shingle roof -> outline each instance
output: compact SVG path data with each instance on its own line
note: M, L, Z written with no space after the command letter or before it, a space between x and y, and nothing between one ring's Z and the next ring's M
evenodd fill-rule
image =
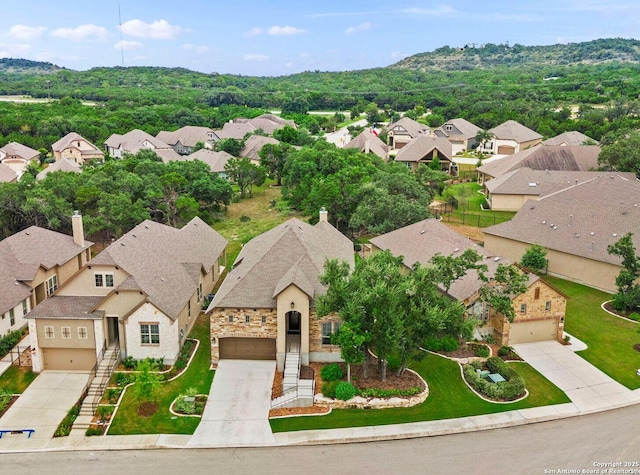
M509 120L487 131L491 133L498 139L507 140L513 140L519 143L527 142L533 140L542 138L542 135L513 120Z
M565 132L555 137L550 138L542 142L543 145L571 146L580 146L585 144L585 142L598 144L598 142L584 134L580 132L576 131L568 131L570 132Z
M413 139L398 151L395 161L404 162L418 162L435 149L437 149L439 158L444 159L451 160L452 156L452 145L446 138L423 135Z
M387 160L388 156L388 147L379 137L366 129L344 146L344 148L354 148L366 153L373 153L384 160Z
M420 135L429 130L429 127L418 122L408 117L402 117L402 118L386 127L386 131L392 131L396 126L400 126L405 130L407 134L414 138ZM394 131L394 135L399 132Z
M546 248L595 260L618 265L622 262L619 257L607 254L607 246L613 244L628 232L634 233L633 240L636 249L640 249L640 181L626 178L617 174L607 174L547 196L537 201L528 201L520 210L512 220L484 229L485 234L497 236L531 244L539 244Z
M11 142L0 148L0 151L8 155L14 155L19 157L25 160L31 160L40 156L40 152L22 144L15 142Z
M597 169L598 165L597 159L600 152L600 146L551 146L539 144L525 150L490 162L478 167L477 171L492 177L497 177L521 167L526 167L536 170L579 171L587 171Z
M18 176L16 172L11 168L8 166L1 163L0 164L0 182L12 182L17 180Z
M61 152L68 148L78 148L72 143L75 141L83 141L94 149L90 151L81 150L81 154L85 154L89 153L94 154L98 153L104 155L102 151L96 146L92 143L87 140L79 134L75 132L71 132L65 136L54 143L51 147L54 152Z
M67 158L63 158L51 164L46 168L37 174L36 178L40 180L45 178L47 174L57 171L81 173L82 169L75 161Z
M132 154L134 154L144 148L148 148L143 145L145 141L153 145L155 152L159 151L156 149L170 149L171 147L166 143L139 129L135 129L123 135L117 134L112 134L105 142L105 146L116 149L122 148L122 150Z
M156 306L172 319L177 318L197 286L200 270L208 272L226 247L227 241L197 216L182 228L178 229L148 220L140 224L112 244L89 263L95 265L106 264L119 266L132 277L120 285L127 289L139 289L146 293L150 302Z
M445 130L445 126L449 124L453 125L460 133L464 138L468 139L475 138L478 132L482 130L481 128L463 118L457 118L446 121L444 125L437 129L441 131L447 137L454 135L459 135L453 131L449 131Z
M213 141L218 138L213 129L207 127L195 126L185 126L174 131L162 131L157 134L156 138L174 147L179 142L188 147L194 147L199 142L205 143L213 139L208 136L208 134L214 134Z
M27 319L36 318L42 318L53 319L57 318L64 319L87 319L98 320L104 317L104 310L94 310L97 305L102 301L104 297L84 296L68 296L54 295L41 303L30 312L26 317Z
M240 157L245 157L255 161L259 161L260 159L259 153L266 144L271 144L276 145L280 143L279 141L271 137L268 137L256 135L251 135L246 141L244 147L240 153Z
M231 138L241 140L249 133L253 133L256 129L251 123L247 122L228 122L223 125L223 128L215 131L220 139L227 139Z
M215 307L250 308L275 308L277 293L291 284L296 285L313 299L317 295L322 293L326 290L319 281L319 275L324 274L324 264L326 260L335 258L348 262L352 267L354 262L353 246L352 242L327 222L320 222L313 226L294 218L254 238L245 245L236 260L233 270L229 273L207 311Z
M201 149L183 158L183 159L194 160L199 160L209 165L211 172L220 173L225 171L224 167L228 160L235 157L224 151L217 152L205 149Z
M164 163L168 163L172 161L182 161L182 156L176 152L173 148L164 148L162 149L155 149L153 150Z

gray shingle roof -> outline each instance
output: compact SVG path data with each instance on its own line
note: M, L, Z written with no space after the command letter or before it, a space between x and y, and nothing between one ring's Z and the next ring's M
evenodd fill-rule
M404 132L398 132L394 131L394 134L405 133L409 135L414 138L424 133L429 130L429 127L418 122L408 117L402 117L402 118L386 127L385 130L389 131L393 130L397 126L404 128Z
M395 161L402 162L417 162L425 158L427 154L431 153L434 149L438 149L438 156L440 160L444 159L448 160L452 160L452 145L446 138L429 136L425 135L421 135L413 139L398 151Z
M8 166L1 163L0 164L0 182L12 182L17 180L18 176L16 172L11 168Z
M542 138L542 135L513 120L509 120L487 131L491 133L498 139L507 140L513 140L519 143L527 142L533 140Z
M568 131L570 132L565 132L555 137L549 138L541 143L545 145L570 146L579 146L584 145L585 141L592 142L598 145L598 142L582 133L577 131Z
M344 146L344 148L354 148L366 153L373 153L384 160L387 160L388 156L388 147L379 137L366 129Z
M44 179L46 175L52 172L59 171L81 173L82 169L75 161L67 158L63 158L51 164L40 172L38 173L36 178L39 180Z
M64 319L87 319L98 320L104 317L104 310L93 310L102 301L104 297L83 296L66 296L54 295L41 303L30 312L26 317L27 319L36 318L42 318L53 319L57 318Z
M228 160L235 157L225 151L217 152L205 149L201 149L183 158L184 161L185 159L192 160L199 160L209 165L211 172L220 173L225 171L224 167Z
M195 126L185 126L174 131L162 131L157 134L156 138L174 147L179 142L183 145L189 147L194 147L199 142L206 143L212 140L217 140L218 138L213 129L207 127ZM213 134L214 138L210 138L208 134Z
M353 268L354 259L352 242L327 222L320 222L313 226L294 218L258 236L245 244L236 261L233 269L226 278L208 309L229 307L236 308L275 308L277 293L291 284L296 285L313 299L317 295L323 293L325 289L319 282L319 275L324 274L324 261L334 258L348 262Z
M607 254L607 246L613 244L628 232L634 233L633 239L636 249L640 249L640 181L626 178L617 174L607 174L547 196L537 201L528 201L511 221L485 228L485 234L498 236L530 244L539 244L546 248L595 260L618 265L622 262L619 257Z
M440 131L447 137L461 135L466 139L470 139L475 138L478 132L482 130L481 128L463 118L456 118L448 121L437 129ZM453 126L458 130L448 131L444 128L448 123Z
M87 140L79 134L75 132L71 132L65 136L54 143L51 147L54 152L61 152L68 148L78 148L72 143L75 141L82 141L84 142L93 148L93 150L89 151L80 150L82 154L87 154L87 153L104 155L102 151L96 146L92 143Z
M245 157L251 160L255 161L259 161L260 159L259 153L266 144L271 144L276 145L280 143L279 141L271 137L268 137L256 135L251 135L246 141L244 147L240 153L240 157Z
M172 149L168 144L139 129L135 129L123 135L117 134L112 134L105 142L105 146L116 149L122 148L122 150L132 154L134 154L144 148L150 148L143 145L145 141L151 144L156 152L160 149Z
M11 142L0 148L0 152L2 152L8 155L14 155L28 161L39 157L40 153L36 150L22 144L15 142Z
M227 139L231 138L239 140L242 140L246 134L255 132L256 128L252 124L248 122L228 122L223 125L223 128L215 131L220 139Z

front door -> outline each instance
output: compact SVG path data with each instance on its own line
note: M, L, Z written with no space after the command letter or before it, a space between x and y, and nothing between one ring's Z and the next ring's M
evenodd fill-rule
M119 332L118 317L107 317L108 337L107 335L108 341L107 347L108 346L110 347L116 344L119 340Z
M301 334L301 316L300 312L295 311L291 311L287 313L287 334Z

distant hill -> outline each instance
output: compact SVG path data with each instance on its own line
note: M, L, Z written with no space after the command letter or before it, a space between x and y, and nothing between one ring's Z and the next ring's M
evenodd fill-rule
M546 65L553 66L560 65L565 66L582 64L589 65L617 62L624 63L640 63L640 40L616 38L614 39L601 39L579 43L560 44L545 46L531 46L500 44L469 44L458 47L444 46L433 51L414 55L404 59L389 67L425 71L430 70L459 71L479 69L490 69L502 66L537 66Z
M34 61L20 58L19 59L13 58L0 58L0 71L9 72L14 72L36 74L48 74L57 72L64 69L49 62Z

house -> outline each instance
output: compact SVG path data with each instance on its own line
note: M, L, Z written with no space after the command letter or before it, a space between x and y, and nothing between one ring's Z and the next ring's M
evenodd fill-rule
M57 171L80 173L82 172L80 165L74 160L69 158L63 158L51 164L37 174L36 179L41 180L45 178L49 173Z
M491 210L512 211L518 211L528 199L537 200L545 196L593 179L599 176L615 174L630 179L636 178L634 173L599 172L595 171L567 171L545 170L533 170L527 167L518 168L503 175L485 182L483 187Z
M302 365L307 365L311 361L340 361L340 347L331 344L330 337L339 327L340 321L336 315L329 315L320 319L315 316L316 297L326 291L319 278L324 272L324 264L329 259L338 259L354 265L353 243L328 222L325 210L320 213L320 221L313 226L297 219L292 219L256 237L244 245L228 275L217 292L207 311L210 316L212 364L216 364L221 359L255 359L276 360L279 372L283 370L287 353L299 353Z
M85 240L82 231L82 217L76 214L72 219L73 237L36 226L32 226L0 241L0 285L2 289L0 293L0 335L23 327L27 324L23 317L32 309L43 302L61 285L65 283L76 274L81 267L90 259L90 249L93 243Z
M487 131L493 135L493 139L487 142L482 145L482 151L490 154L509 155L525 150L542 142L542 136L536 132L513 120L509 120Z
M277 145L281 142L271 137L267 137L258 135L250 135L245 142L244 147L240 153L240 157L249 158L251 162L256 165L260 165L260 158L259 154L263 147L267 144Z
M221 178L228 179L228 177L225 166L229 159L234 158L231 154L223 151L217 152L205 149L201 149L183 158L183 159L192 160L199 160L209 165L211 172L216 174Z
M135 154L144 149L149 149L153 151L166 163L173 160L179 160L180 157L171 146L164 142L139 129L135 129L123 135L117 134L112 134L105 142L105 147L107 154L114 158L121 158L126 154Z
M297 129L297 126L294 121L281 118L272 114L263 114L252 119L238 118L224 124L223 129L215 131L220 139L226 139L231 138L241 140L248 134L253 134L259 130L268 135L272 135L275 130L282 128L288 125Z
M32 342L33 370L87 370L99 363L106 348L119 348L123 357L144 358L164 358L164 363L173 364L199 313L205 297L211 292L224 266L226 240L197 217L180 229L147 220L141 223L101 252L50 297L27 315Z
M598 156L600 152L600 146L549 146L540 144L511 155L487 161L477 169L479 183L483 184L487 180L499 177L518 168L526 167L535 170L576 171L583 171L596 170L598 166Z
M542 142L543 145L554 146L571 146L594 145L599 145L599 143L590 137L580 132L576 131L569 131L559 134L558 136L550 138Z
M3 164L15 171L19 178L23 174L28 166L32 162L39 163L40 156L40 152L16 142L11 142L0 148L0 164Z
M473 149L476 143L476 136L482 129L474 124L462 118L457 118L448 121L440 127L434 130L434 134L438 137L443 137L451 142L453 155L461 154L465 151Z
M484 244L488 251L518 261L530 245L539 244L547 250L548 273L612 293L616 292L615 280L621 269L621 258L607 253L607 247L615 243L626 233L633 233L634 248L640 249L640 233L637 228L640 221L640 181L628 178L618 173L608 173L534 201L527 202L510 221L484 229Z
M488 284L479 278L477 272L472 270L453 283L449 289L441 289L444 293L464 304L467 314L477 317L481 323L477 330L480 335L491 335L499 345L509 345L537 341L558 340L562 338L566 305L566 296L541 280L535 274L528 274L527 290L522 294L512 297L512 305L516 314L514 321L510 323L505 316L496 312L486 303L480 300L480 289ZM374 238L370 240L374 251L387 250L397 256L402 256L404 265L410 270L415 263L426 264L437 254L452 256L461 255L466 249L475 249L483 258L482 263L487 266L489 279L494 273L499 264L512 264L507 259L487 253L484 249L435 219L428 219Z
M19 177L17 173L13 169L6 165L0 163L0 183L9 183L17 181Z
M428 135L430 131L429 127L407 117L402 117L401 119L391 124L385 129L387 133L387 138L389 150L401 149L414 139L421 135Z
M345 149L354 148L359 150L364 153L372 153L376 155L384 161L388 161L388 146L375 134L366 129L344 146Z
M80 165L84 164L88 160L95 159L100 161L104 161L104 153L96 146L77 133L72 132L51 145L55 160L58 161L64 158L69 159Z
M220 140L214 130L207 127L193 126L185 126L172 132L166 131L161 131L157 134L156 138L172 147L179 155L188 155L192 153L198 143L202 143L203 147L207 149L212 149L214 143Z
M449 172L451 168L452 158L452 144L445 138L426 135L420 135L399 150L395 158L396 162L404 163L415 172L420 164L428 165L437 157L440 163L440 168L442 171Z

